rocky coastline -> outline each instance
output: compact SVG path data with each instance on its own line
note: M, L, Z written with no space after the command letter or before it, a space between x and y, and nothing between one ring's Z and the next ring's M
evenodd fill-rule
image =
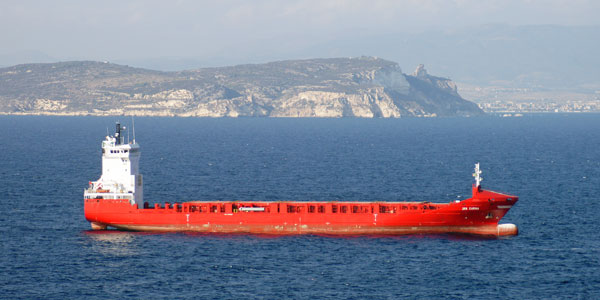
M456 85L449 79L429 75L422 64L411 75L404 74L397 63L374 57L360 57L279 61L271 63L191 70L176 72L165 72L136 68L104 62L85 61L19 65L0 69L0 114L19 115L106 116L126 115L139 116L218 117L307 117L338 118L342 117L383 118L454 116L470 116L483 114L482 110L475 104L462 98L457 91Z

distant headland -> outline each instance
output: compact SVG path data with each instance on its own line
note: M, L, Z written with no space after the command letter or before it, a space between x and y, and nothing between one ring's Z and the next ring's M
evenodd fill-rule
M428 75L422 64L410 75L403 73L397 63L375 57L358 57L277 61L263 64L253 64L170 72L157 71L137 68L105 62L81 61L35 64L24 64L0 69L0 114L31 115L86 115L103 116L124 115L147 116L215 117L333 117L389 118L482 115L483 111L475 104L462 98L457 92L456 86L450 79Z

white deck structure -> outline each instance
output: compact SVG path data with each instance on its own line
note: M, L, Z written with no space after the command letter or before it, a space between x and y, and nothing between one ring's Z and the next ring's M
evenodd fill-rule
M106 136L106 138L102 143L102 176L96 181L90 182L90 186L84 190L84 199L129 199L132 205L138 204L138 208L143 208L143 183L142 176L139 171L140 147L133 138L133 142L125 144L121 132L122 128L118 122L116 125L116 131L114 136Z

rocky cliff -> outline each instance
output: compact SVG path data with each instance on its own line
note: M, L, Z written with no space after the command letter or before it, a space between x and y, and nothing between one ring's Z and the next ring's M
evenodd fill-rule
M263 64L200 69L177 72L164 72L135 68L104 62L66 62L46 64L27 64L0 69L0 113L11 114L102 115L228 117L248 116L273 117L359 117L458 116L478 115L483 113L477 105L460 97L454 83L448 79L429 75L421 64L412 75L403 74L397 63L372 57L280 61Z

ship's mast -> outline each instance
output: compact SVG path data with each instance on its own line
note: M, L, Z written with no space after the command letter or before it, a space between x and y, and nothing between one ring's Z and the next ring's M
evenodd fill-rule
M480 163L476 163L475 166L475 173L474 171L473 176L475 179L475 187L478 188L480 187L480 184L483 179L480 175L481 175L482 171L480 169Z
M134 118L132 114L131 118L132 122L133 139L133 144L135 144L135 127Z

